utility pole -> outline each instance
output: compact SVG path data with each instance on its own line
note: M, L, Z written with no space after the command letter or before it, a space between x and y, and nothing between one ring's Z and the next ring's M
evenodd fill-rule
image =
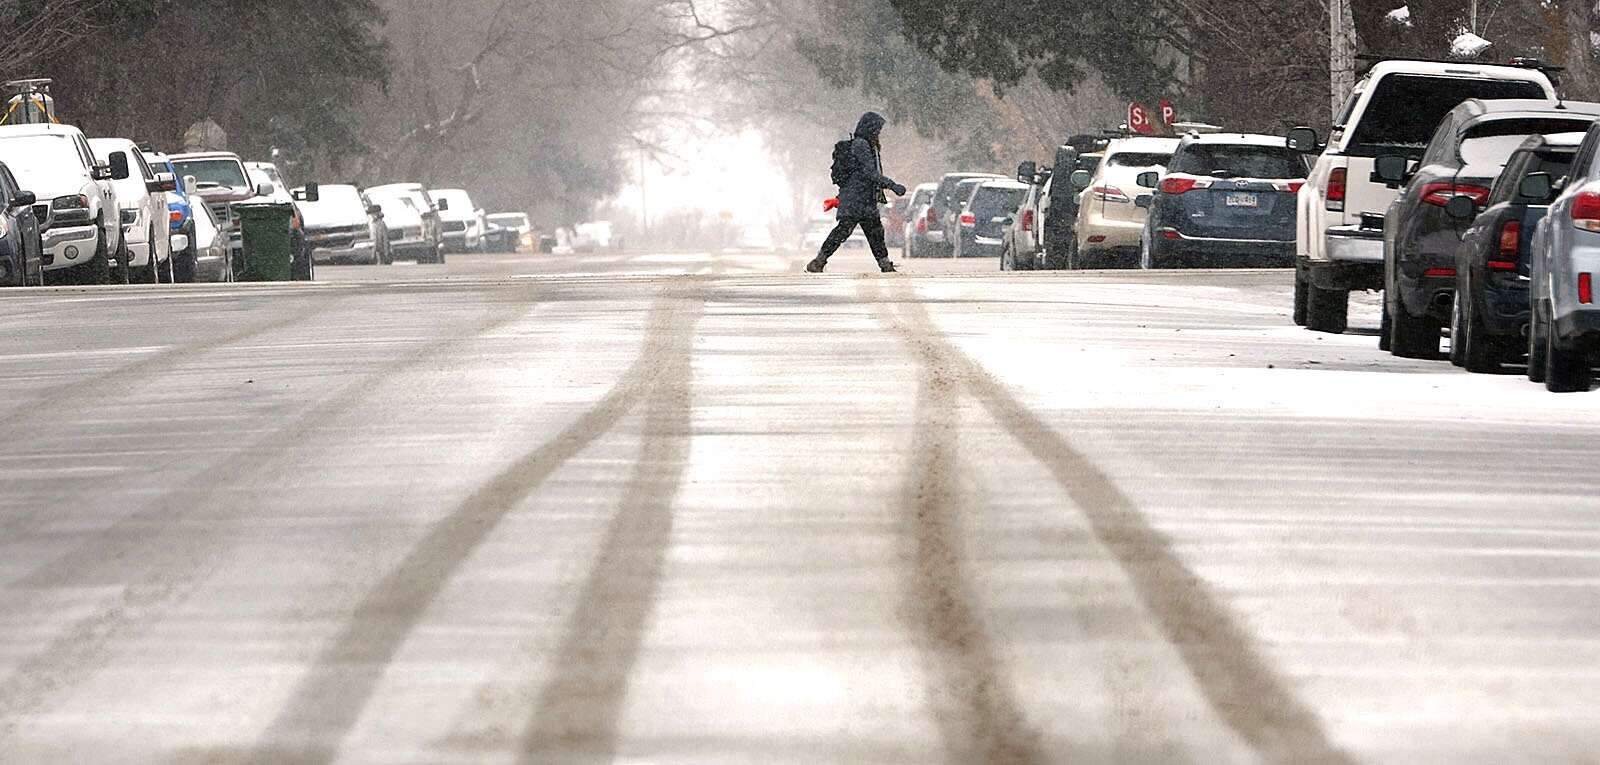
M1336 120L1344 104L1353 90L1355 78L1355 50L1356 44L1353 17L1348 0L1328 0L1330 37L1331 109L1332 118Z

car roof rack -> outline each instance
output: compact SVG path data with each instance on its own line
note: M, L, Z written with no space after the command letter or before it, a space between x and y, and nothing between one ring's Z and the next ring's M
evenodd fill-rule
M1357 77L1363 76L1381 63L1393 61L1406 61L1422 63L1487 66L1503 66L1535 70L1548 73L1557 73L1565 71L1565 67L1550 65L1535 57L1516 56L1506 61L1490 61L1442 58L1428 58L1402 55L1358 54L1354 58L1360 65L1356 73Z

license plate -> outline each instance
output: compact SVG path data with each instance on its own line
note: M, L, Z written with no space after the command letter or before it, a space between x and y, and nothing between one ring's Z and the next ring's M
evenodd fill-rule
M1259 207L1259 197L1256 193L1234 192L1228 193L1225 197L1225 205L1229 207L1238 207L1255 208Z

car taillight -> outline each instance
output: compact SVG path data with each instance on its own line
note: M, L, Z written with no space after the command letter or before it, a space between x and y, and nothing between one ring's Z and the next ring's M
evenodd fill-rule
M1304 181L1300 180L1292 181L1273 181L1272 184L1275 190L1282 192L1293 193L1298 193L1304 185Z
M1509 220L1504 223L1500 232L1498 253L1503 261L1512 261L1511 268L1502 270L1514 270L1520 249L1521 229L1521 224L1519 220ZM1488 267L1495 270L1495 262L1491 262Z
M928 229L928 221L926 218L918 219L916 229L918 233L926 233Z
M1093 188L1091 192L1093 199L1097 201L1119 203L1126 203L1130 201L1128 197L1118 188L1114 186L1104 185Z
M930 206L926 212L925 223L930 226L935 225L938 223L937 212L934 207Z
M1572 205L1571 214L1574 227L1587 231L1600 233L1600 192L1586 191L1575 196Z
M1429 268L1424 273L1424 277L1435 278L1446 278L1456 276L1456 268L1441 268Z
M1021 221L1022 230L1025 232L1033 232L1035 221L1035 213L1032 209L1024 211Z
M1326 193L1326 210L1340 212L1344 211L1347 191L1347 168L1340 167L1332 169L1328 182Z
M1166 194L1181 195L1191 190L1211 188L1213 181L1209 179L1201 179L1186 177L1169 177L1162 180L1158 187L1160 192Z
M1579 273L1578 282L1578 295L1580 303L1585 304L1592 304L1593 300L1592 285L1592 274L1587 272Z
M964 226L973 226L976 222L975 214L968 212L963 212L959 217L960 224Z
M1487 202L1490 192L1488 188L1472 185L1460 185L1450 182L1431 182L1423 185L1421 192L1422 201L1427 204L1441 207L1446 206L1454 196L1467 196L1471 198L1475 205L1482 206Z

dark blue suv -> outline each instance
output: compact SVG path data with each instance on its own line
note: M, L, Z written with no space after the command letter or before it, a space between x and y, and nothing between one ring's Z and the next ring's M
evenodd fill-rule
M1137 203L1150 211L1141 241L1141 265L1146 268L1293 267L1297 196L1308 171L1304 156L1288 149L1282 137L1231 133L1187 136L1179 143L1165 177L1149 171L1138 178L1140 186L1154 189L1153 195L1139 197Z

